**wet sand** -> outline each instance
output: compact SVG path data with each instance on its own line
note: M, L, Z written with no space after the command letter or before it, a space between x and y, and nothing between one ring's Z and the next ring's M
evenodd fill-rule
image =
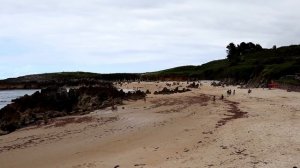
M220 167L242 167L246 168L261 167L300 167L300 93L281 90L253 89L251 94L248 94L246 89L239 89L235 87L211 87L207 81L202 86L189 92L167 95L148 95L146 100L130 101L125 101L123 105L119 105L117 112L109 109L95 111L87 115L81 116L64 117L50 121L49 124L24 128L10 134L0 137L0 167L7 168L58 167L65 168L90 168L97 167L101 168L134 167L154 168L159 167L165 168L181 167L185 168ZM125 89L138 88L142 90L149 89L152 93L166 86L164 82L156 83L150 82L148 83L133 83L117 87ZM236 89L236 95L226 96L226 89ZM218 98L224 93L224 101ZM216 97L216 101L211 100L214 94ZM180 83L184 88L187 83Z

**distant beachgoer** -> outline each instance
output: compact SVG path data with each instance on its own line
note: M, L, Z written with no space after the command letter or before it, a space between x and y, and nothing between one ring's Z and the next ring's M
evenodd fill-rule
M216 98L217 97L213 96L213 100L215 103Z
M235 95L235 90L233 90L233 95Z
M223 100L224 99L224 95L222 94L220 99Z
M229 90L227 90L227 96L230 96L231 94L231 89Z
M248 89L248 94L249 94L253 91L251 89Z
M144 97L144 102L146 102L146 97Z
M117 110L117 106L115 106L115 100L113 98L111 104L111 109L112 111Z

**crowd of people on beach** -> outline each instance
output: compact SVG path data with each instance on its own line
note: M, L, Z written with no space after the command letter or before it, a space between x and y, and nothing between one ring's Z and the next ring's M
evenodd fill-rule
M187 87L198 88L198 87L203 85L202 84L199 80L197 83L199 84L196 85L196 82L192 82L192 84L188 81L185 83L187 84L191 84ZM236 93L236 90L234 89L229 89L226 91L227 97L228 97L232 95L233 97ZM166 86L169 87L173 86L176 85L180 85L180 83L178 82L173 82L173 84L172 86L172 83L166 83ZM220 86L225 87L225 86L223 83L221 86L219 82L219 84L215 82L212 82L211 85L215 87ZM220 100L224 100L225 96L222 93L219 99ZM247 92L249 96L250 93L251 95L252 90L249 88ZM213 102L215 102L217 98L216 98L215 94L212 98ZM138 90L143 87L137 87L135 88L134 89L134 90ZM144 100L145 103L146 101L146 97L142 100ZM121 85L119 82L120 86L122 86L122 82ZM191 87L195 85L196 87ZM128 84L131 82L127 82ZM150 94L152 93L150 92L149 92ZM158 83L160 82L155 82ZM111 108L114 109L116 108ZM139 81L138 83L140 83ZM158 86L157 84L156 86ZM113 105L112 107L114 107ZM128 89L128 86L127 87Z
M230 95L235 95L236 91L235 89L233 90L230 89L226 91L227 95L228 98ZM220 100L223 100L224 99L224 95L223 93L220 97ZM248 91L248 95L251 94L252 91L249 87ZM216 100L216 96L213 96L212 100L215 102Z

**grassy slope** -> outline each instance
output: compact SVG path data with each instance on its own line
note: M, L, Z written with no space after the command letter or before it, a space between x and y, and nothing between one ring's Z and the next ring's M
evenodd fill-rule
M11 83L18 82L39 82L55 80L54 81L60 80L58 81L65 80L83 79L110 80L120 80L127 79L129 80L138 79L140 75L139 74L129 73L120 73L108 74L104 74L85 72L60 72L56 73L47 73L43 74L29 75L16 78L11 78L4 80L1 81L4 82L13 82Z
M243 59L238 64L232 65L225 59L221 60L214 61L204 64L200 66L184 66L151 73L144 74L143 78L147 79L147 78L151 79L167 77L176 76L187 76L191 79L219 79L219 80L231 78L237 81L251 81L256 82L274 80L278 80L282 82L286 82L294 84L299 84L300 82L296 80L289 78L284 77L287 75L295 75L296 73L300 73L300 45L295 46L282 47L275 50L271 49L265 49L262 51L254 53L246 54L241 57Z
M34 75L30 75L17 78L13 78L1 81L0 82L24 82L33 81L37 82L53 80L54 81L60 80L83 79L97 79L114 81L119 80L133 80L141 78L145 80L172 79L174 80L199 79L219 80L228 79L232 79L236 81L251 82L257 83L262 81L277 80L282 82L299 85L300 84L299 80L296 80L292 77L286 77L286 75L295 75L296 73L300 73L300 45L293 45L295 46L282 47L275 50L271 49L265 49L259 52L243 55L240 62L234 65L230 64L227 59L212 61L199 66L183 66L160 71L142 74L128 73L103 74L84 72L70 72L50 73Z

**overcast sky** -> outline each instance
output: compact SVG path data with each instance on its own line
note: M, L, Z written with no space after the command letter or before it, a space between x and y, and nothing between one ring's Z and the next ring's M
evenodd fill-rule
M102 73L125 72L143 72L154 71L184 65L199 65L212 60L226 58L226 45L231 42L240 43L241 41L258 43L268 49L275 44L278 46L294 44L299 44L300 38L300 0L186 0L0 0L0 78L4 78L35 73L66 71L86 71Z

